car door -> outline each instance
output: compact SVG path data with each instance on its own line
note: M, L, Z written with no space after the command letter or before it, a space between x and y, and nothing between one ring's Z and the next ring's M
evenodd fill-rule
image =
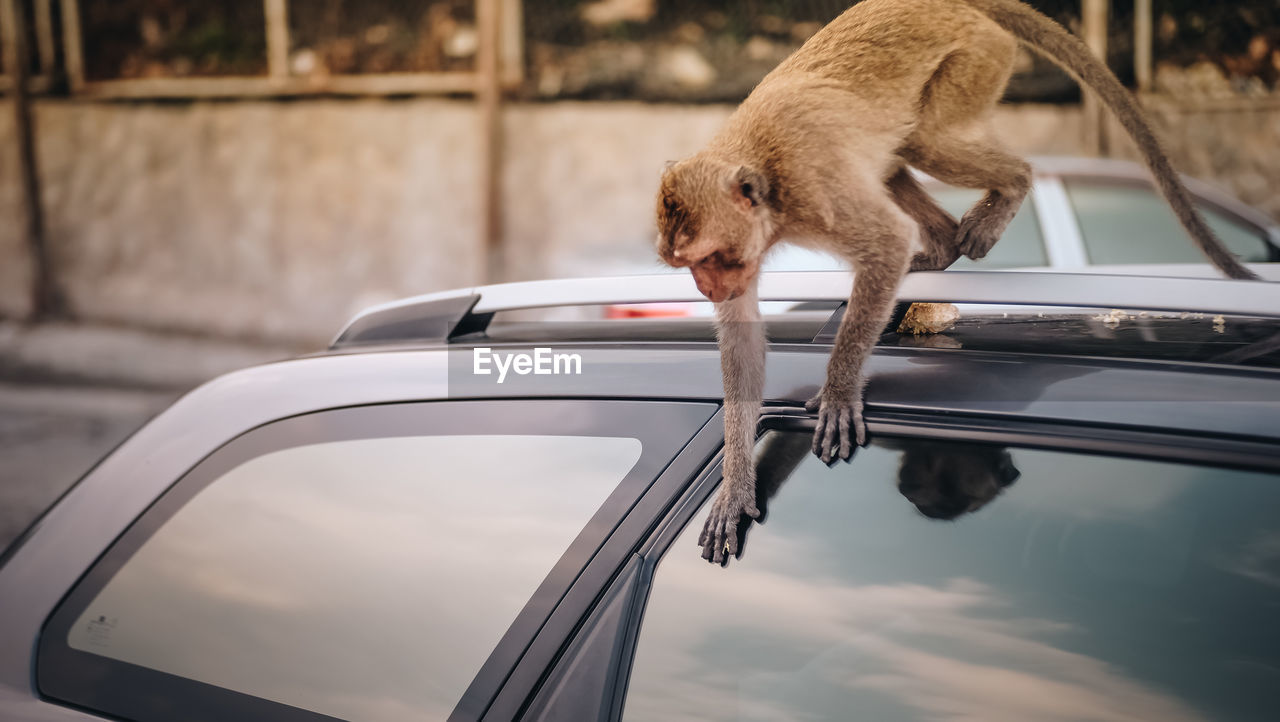
M1280 629L1270 621L1279 599L1280 465L1273 446L1249 441L1014 421L991 423L916 415L909 420L873 420L874 443L848 464L829 469L808 454L810 418L769 418L757 452L763 523L748 529L742 557L721 570L701 560L696 540L720 471L711 466L640 546L523 714L525 720L1067 719L1271 720L1280 659Z
M105 716L142 720L477 719L602 544L647 490L703 466L715 447L688 443L716 412L716 404L578 399L450 401L359 406L293 416L252 429L215 451L186 473L110 546L60 603L41 633L35 663L35 686L47 700ZM42 718L56 719L57 707L49 707Z
M1129 179L1066 175L1060 178L1059 188L1075 219L1075 224L1063 224L1066 229L1077 231L1085 262L1092 265L1202 264L1206 261L1163 197L1146 181ZM1248 264L1280 261L1280 253L1269 230L1201 196L1193 195L1192 199L1210 228L1229 251Z

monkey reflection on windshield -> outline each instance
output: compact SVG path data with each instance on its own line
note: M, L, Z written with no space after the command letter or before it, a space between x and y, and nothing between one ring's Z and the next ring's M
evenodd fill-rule
M875 445L901 452L897 484L898 491L927 518L950 521L982 509L1020 477L1007 448L951 442L899 439L881 439ZM697 543L703 548L703 559L727 567L730 557L740 559L746 547L747 535L752 527L767 520L769 503L811 450L811 440L805 433L769 432L759 444L756 455L756 497L760 515L756 520L744 516L731 532L735 551L722 553L717 560L706 543L712 521L705 522Z
M1000 447L916 440L908 442L891 442L885 446L902 449L898 478L898 491L925 516L932 519L953 520L964 514L975 512L989 503L1020 476L1007 449Z

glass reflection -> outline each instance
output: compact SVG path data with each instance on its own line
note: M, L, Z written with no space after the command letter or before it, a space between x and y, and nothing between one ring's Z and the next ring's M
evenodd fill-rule
M701 516L681 534L658 567L639 638L625 709L627 720L1272 720L1275 688L1280 681L1280 632L1271 620L1280 597L1279 487L1273 475L1145 461L976 445L898 440L859 451L852 464L829 469L803 453L782 480L772 479L769 517L751 530L751 549L727 569L709 568L698 556L696 541ZM787 445L767 436L761 447L762 470L768 465L766 447Z
M445 719L501 635L576 535L641 456L641 443L631 438L544 436L430 436L342 441L291 448L252 459L210 484L166 522L113 577L72 628L68 642L73 648L346 719L373 720Z
M933 519L952 520L964 514L975 512L987 505L1020 476L1008 450L1000 447L917 440L896 442L886 442L883 446L901 450L897 484L899 492L925 516Z

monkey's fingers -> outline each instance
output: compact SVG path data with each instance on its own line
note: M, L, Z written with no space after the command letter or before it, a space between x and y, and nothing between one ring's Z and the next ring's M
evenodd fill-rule
M708 562L712 562L714 554L714 545L711 541L701 545L702 548L701 557Z
M706 522L707 531L702 542L702 558L714 564L726 566L729 558L737 553L739 547L737 529L739 519L741 515L736 513L726 513L723 508L713 508Z
M824 458L825 452L823 441L825 435L826 425L824 419L820 417L815 428L811 452L820 459L824 464L829 462Z
M860 404L852 413L852 421L855 434L856 444L859 448L867 446L867 431L865 421Z
M839 442L836 435L840 430L840 425L838 412L833 414L829 408L820 412L818 425L815 431L815 452L823 463L830 465L837 460L835 453L839 446Z
M709 513L699 537L698 544L701 548L701 557L705 560L712 563L720 563L716 556L718 546L723 544L716 539L723 536L719 528L718 515L714 504Z
M811 413L819 411L821 406L822 396L820 393L805 402L804 407L806 411Z
M858 424L853 420L853 410L848 407L842 407L839 412L839 449L838 458L845 461L849 461L853 453L853 437L857 432L859 445L861 445L861 435L856 428ZM851 424L855 427L853 434L850 428Z
M723 566L727 566L729 558L737 554L739 550L738 534L737 533L738 519L726 516L721 518L722 540L717 543L715 562Z
M712 553L711 563L719 565L724 563L725 528L718 514L713 512L714 519L712 525L714 533L709 541L709 545Z

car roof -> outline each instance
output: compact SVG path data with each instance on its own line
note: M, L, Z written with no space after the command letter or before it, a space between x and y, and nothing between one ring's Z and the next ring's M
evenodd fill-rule
M909 274L899 288L898 301L964 303L964 316L945 336L969 350L1025 352L1268 366L1275 365L1276 351L1259 352L1257 344L1280 331L1280 284L1207 279L1035 272L951 271ZM334 340L329 353L346 353L391 348L422 348L497 344L573 343L577 344L714 343L714 322L711 318L601 319L587 311L567 320L526 318L530 309L560 308L589 309L608 304L695 302L704 300L688 274L572 279L492 285L426 295L374 307L355 316ZM851 287L851 274L844 272L761 273L760 300L795 302L790 310L767 317L769 339L775 344L829 344ZM922 345L923 340L886 333L879 346Z

